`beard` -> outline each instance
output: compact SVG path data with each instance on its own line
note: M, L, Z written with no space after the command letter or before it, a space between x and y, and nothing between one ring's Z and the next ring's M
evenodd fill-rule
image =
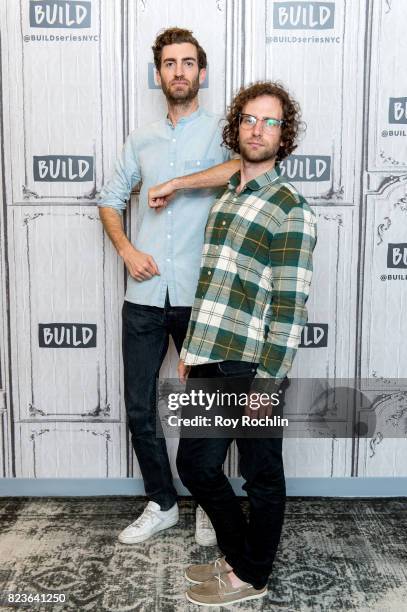
M197 96L200 87L199 80L199 75L187 86L183 86L181 89L176 87L177 80L173 80L168 86L163 81L161 82L162 90L166 98L169 103L177 105L177 104L182 105L191 101ZM187 82L187 79L181 79L179 80Z
M239 143L240 152L240 156L246 161L253 163L259 163L275 159L280 148L280 144L278 144L267 146L263 146L258 149L251 149L248 144L243 143Z

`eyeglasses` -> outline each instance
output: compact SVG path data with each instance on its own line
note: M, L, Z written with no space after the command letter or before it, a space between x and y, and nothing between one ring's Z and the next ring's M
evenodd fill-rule
M285 124L284 120L275 119L270 117L258 118L252 115L244 113L239 113L239 122L242 129L248 130L254 128L259 121L263 126L264 132L270 132L274 131L275 127L281 127Z

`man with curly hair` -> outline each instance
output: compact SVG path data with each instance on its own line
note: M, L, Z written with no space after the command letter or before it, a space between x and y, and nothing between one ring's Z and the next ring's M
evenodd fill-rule
M200 275L191 317L178 368L180 380L188 382L190 390L202 381L215 379L220 386L236 385L247 389L249 396L257 388L278 393L281 408L288 383L287 374L291 368L307 318L306 306L312 275L312 255L316 240L316 218L306 201L280 174L278 163L294 150L301 122L299 106L279 83L261 82L240 90L232 103L223 132L224 143L241 157L240 171L233 175L225 192L212 206L207 223ZM210 564L189 566L185 577L194 584L186 593L188 600L201 605L224 605L264 597L279 542L284 518L286 492L282 453L282 437L236 437L240 458L240 468L249 502L250 514L248 523L239 502L222 468L233 437L233 431L226 437L181 437L176 464L181 479L212 520L223 557ZM157 197L156 206L167 205L169 185L152 193ZM248 409L249 418L271 415L271 404L257 411ZM182 179L175 179L175 185L182 185Z

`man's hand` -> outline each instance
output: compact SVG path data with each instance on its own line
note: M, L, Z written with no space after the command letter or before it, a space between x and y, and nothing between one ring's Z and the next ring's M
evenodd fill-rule
M267 393L258 393L253 391L248 394L248 402L245 408L244 416L249 416L250 419L258 419L272 416L273 406L271 400L266 398ZM253 405L256 408L252 408Z
M150 188L148 192L148 203L150 207L159 210L167 206L171 198L175 195L177 188L174 179L171 180L156 186Z
M179 380L182 383L186 383L191 367L192 366L186 366L183 360L180 359L178 365L177 369Z
M152 256L135 249L133 245L129 243L120 251L120 255L122 258L130 275L139 282L150 279L155 275L160 275L158 267Z
M175 194L177 190L184 189L205 189L217 187L226 186L231 176L239 170L240 166L240 159L233 159L226 162L214 166L205 170L180 177L177 177L159 185L150 188L148 194L148 203L150 207L159 210L166 207L170 200Z

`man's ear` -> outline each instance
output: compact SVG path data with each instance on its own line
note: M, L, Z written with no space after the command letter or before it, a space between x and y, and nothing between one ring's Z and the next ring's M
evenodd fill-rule
M206 68L202 68L199 72L199 84L202 85L205 80L206 76L207 73Z
M161 79L160 72L156 69L155 68L155 72L157 84L161 86Z

